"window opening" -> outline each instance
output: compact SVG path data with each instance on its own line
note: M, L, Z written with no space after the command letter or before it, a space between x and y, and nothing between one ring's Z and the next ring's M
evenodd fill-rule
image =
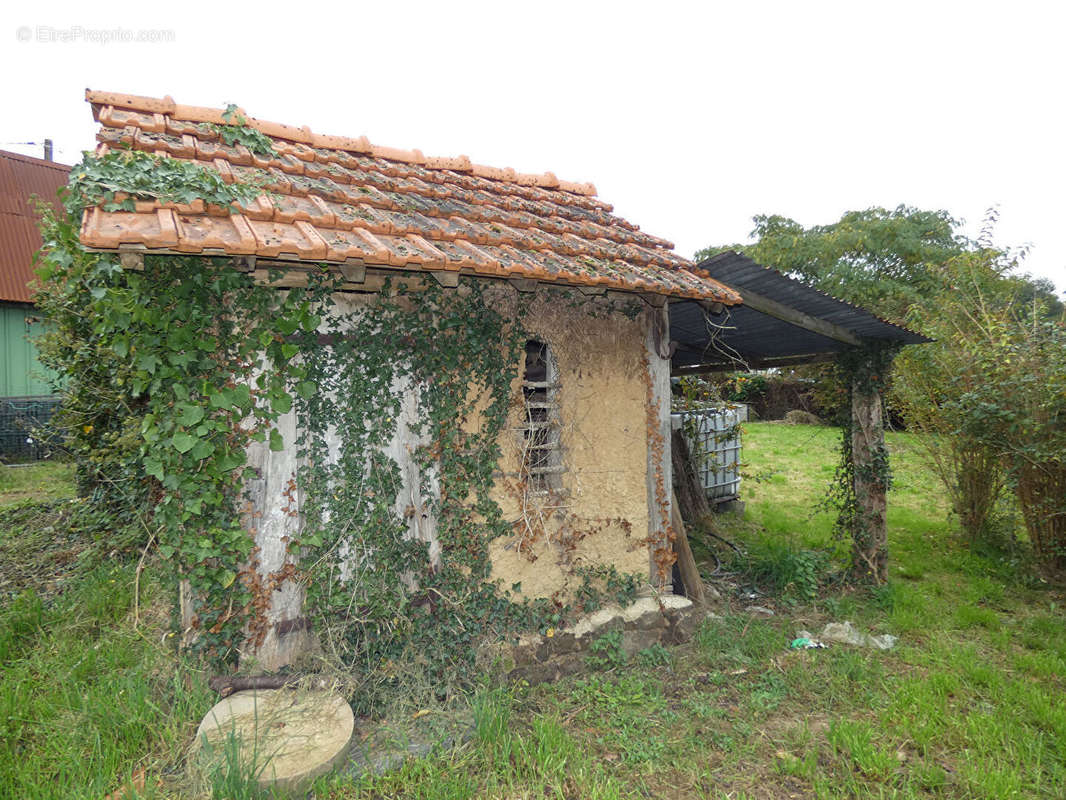
M541 492L559 488L560 476L564 470L560 460L557 369L553 357L547 344L534 340L526 342L522 388L524 405L523 446L522 468L530 490Z

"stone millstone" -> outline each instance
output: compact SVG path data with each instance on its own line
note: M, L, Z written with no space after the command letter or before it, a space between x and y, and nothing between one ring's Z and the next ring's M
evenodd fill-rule
M260 787L274 787L293 794L305 790L315 778L327 772L347 757L354 730L354 716L350 706L342 697L330 692L279 690L240 691L220 701L208 712L199 727L190 762L205 770L225 761L227 740L231 732L240 743L241 762L246 768L257 773ZM208 748L202 746L206 737Z

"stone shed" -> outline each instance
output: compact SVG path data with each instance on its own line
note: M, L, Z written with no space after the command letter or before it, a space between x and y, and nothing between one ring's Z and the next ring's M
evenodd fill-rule
M437 157L249 117L240 109L203 108L161 99L87 91L99 128L97 158L125 149L195 163L231 184L239 181L263 188L257 199L224 209L196 199L181 204L128 195L121 209L86 208L79 237L86 249L117 253L126 270L143 269L145 257L203 257L225 262L263 283L274 277L279 291L308 284L311 273L329 272L337 281L330 308L319 322L320 379L316 396L284 413L277 423L284 446L253 445L249 458L256 476L247 482L246 526L256 545L255 571L271 586L262 635L249 642L244 654L270 670L289 663L321 636L320 623L305 610L315 580L300 568L300 547L309 516L339 526L341 511L376 495L355 475L338 482L337 472L317 489L299 478L308 465L364 464L369 471L382 455L393 482L375 523L394 526L407 546L405 563L392 565L397 590L431 608L464 601L442 589L423 597L463 547L439 517L458 490L472 507L470 522L502 521L486 542L487 570L457 567L473 583L491 586L515 602L545 600L561 607L580 597L592 576L636 579L642 591L668 593L672 550L670 436L671 304L680 300L714 314L741 301L738 294L674 252L673 245L616 216L591 184L475 164L467 156ZM427 398L438 384L424 371L387 372L379 414L388 421L387 436L373 444L355 436L371 423L341 424L351 407L360 403L362 372L340 382L336 342L358 338L359 355L396 340L420 343L411 359L422 359L453 329L442 327L439 340L387 328L384 306L417 316L426 297L438 308L478 308L502 321L510 340L481 347L512 357L502 424L493 429L491 487L485 498L451 484L432 454L442 425L474 436L492 413L488 375L455 384L472 410L456 420L427 420ZM381 555L347 528L329 552L333 579L354 586L380 568ZM301 416L310 407L324 409L331 421L320 426L320 451L305 443L315 421ZM257 133L260 148L224 134L230 126ZM328 508L315 490L341 498ZM346 453L357 438L364 455ZM186 597L186 622L196 613Z

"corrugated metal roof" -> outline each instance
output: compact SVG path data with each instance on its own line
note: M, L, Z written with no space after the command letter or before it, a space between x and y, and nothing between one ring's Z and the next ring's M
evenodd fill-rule
M59 188L67 183L70 167L56 163L0 150L0 301L30 303L31 299L28 283L34 279L32 256L41 246L36 215L29 199L33 194L58 206L56 195Z
M698 303L680 302L671 305L671 338L679 343L673 361L674 368L706 364L733 367L754 367L810 361L846 349L849 344L825 333L781 319L752 307L754 303L731 308L718 315L708 315ZM699 263L695 270L753 298L757 296L793 310L860 340L877 339L913 344L928 342L928 338L878 317L865 309L842 301L736 252L728 251Z

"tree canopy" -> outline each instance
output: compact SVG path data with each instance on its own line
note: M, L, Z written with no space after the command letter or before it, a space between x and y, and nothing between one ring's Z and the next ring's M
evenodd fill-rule
M947 262L967 252L993 250L990 241L996 213L990 210L980 239L973 241L959 232L961 223L944 210L924 210L902 205L894 209L876 208L847 212L836 222L808 227L781 215L754 216L753 243L706 247L696 253L697 261L728 249L742 252L761 264L771 266L839 298L863 306L887 318L901 322L918 303L951 287ZM1050 281L1023 275L1008 276L1024 252L996 251L995 267L1019 300L1037 300L1043 303L1049 316L1061 316L1063 308Z

